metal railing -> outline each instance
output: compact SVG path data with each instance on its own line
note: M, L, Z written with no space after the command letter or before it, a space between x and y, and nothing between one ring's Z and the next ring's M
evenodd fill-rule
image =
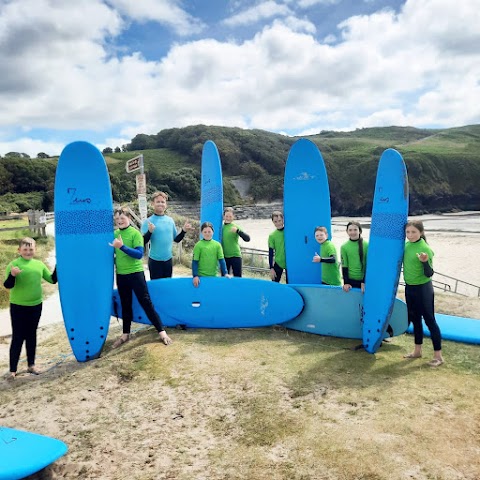
M480 286L475 285L445 274L439 272L435 272L432 282L434 288L447 292L469 297L475 296L480 298ZM268 252L269 251L249 248L242 248L243 265L243 269L250 271L261 273L269 273L268 262ZM403 271L402 269L401 285L405 285L403 278Z

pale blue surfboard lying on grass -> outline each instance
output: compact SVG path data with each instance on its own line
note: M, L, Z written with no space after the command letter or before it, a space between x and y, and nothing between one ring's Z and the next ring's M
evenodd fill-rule
M209 140L203 145L201 168L201 190L200 213L200 225L207 221L212 223L214 227L214 232L213 239L221 243L223 212L223 182L221 162L218 150L216 145L213 141Z
M322 285L290 285L302 295L305 304L304 308L298 317L283 324L287 328L321 335L355 339L362 339L363 329L362 316L363 300L364 296L359 289L353 289L348 292L343 292L342 287ZM392 314L389 322L390 328L384 333L384 338L401 335L406 332L408 325L407 311L406 304L399 299L395 299Z
M51 464L66 453L68 449L67 445L61 441L53 438L37 434L5 427L0 427L0 480L13 480L22 479L39 471Z
M300 139L291 147L286 163L284 181L284 198L285 236L286 264L289 283L300 284L321 284L321 264L312 262L313 256L320 251L320 245L316 242L314 234L315 227L320 226L326 227L331 239L331 210L328 178L323 158L317 146L311 141L307 139Z
M378 167L374 195L366 272L363 325L363 346L368 353L375 353L385 336L386 329L390 321L397 290L404 250L405 240L405 229L408 212L408 182L405 164L401 155L395 149L386 149L382 155Z
M67 145L62 152L57 165L54 194L55 226L55 242L59 293L66 332L76 359L81 362L98 357L106 339L110 320L111 296L114 272L113 257L113 249L109 244L113 239L113 204L109 176L103 156L99 150L88 142L78 141Z
M476 319L436 313L435 317L440 329L441 333L443 339L472 344L480 344L480 319ZM423 325L423 330L425 335L430 336L430 332L424 323ZM408 333L413 333L413 327L411 324L408 329Z
M261 327L279 324L296 317L304 306L302 296L294 289L285 284L250 278L200 277L200 285L196 289L193 285L191 277L151 280L147 282L151 298L164 326L173 327L179 325L192 328L240 328ZM134 322L151 324L134 295L133 300ZM122 317L121 305L117 289L113 293L112 316Z

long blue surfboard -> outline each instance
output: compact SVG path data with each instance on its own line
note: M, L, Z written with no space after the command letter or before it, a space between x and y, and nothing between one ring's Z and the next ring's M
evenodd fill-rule
M288 275L288 282L295 284L321 284L321 264L312 262L315 253L319 253L320 246L314 236L315 227L320 226L326 227L331 239L331 210L328 178L323 158L317 146L308 139L298 139L291 148L286 163L284 181L284 205L286 264Z
M441 333L443 339L448 340L465 343L476 344L480 344L480 319L476 319L436 313L435 317L440 329ZM426 336L430 336L430 332L424 323L423 325L423 331ZM413 327L411 324L408 329L408 333L413 333Z
M223 182L221 162L217 147L213 141L209 140L204 143L202 154L201 173L201 194L200 217L200 225L207 221L212 223L214 227L214 232L213 239L221 242L223 211Z
M405 229L408 212L408 181L405 163L400 153L393 149L388 149L383 152L378 166L373 203L365 286L363 325L363 346L368 353L375 353L384 338L392 311L397 290L404 250L405 240Z
M37 434L5 427L0 427L0 480L13 480L22 479L39 471L53 463L67 452L68 448L66 444L59 440L49 437Z
M106 339L110 320L111 294L113 287L113 249L109 244L113 239L113 204L109 176L103 156L96 147L87 142L79 141L67 145L62 152L57 165L54 194L55 226L55 238L58 282L61 305L67 335L74 354L78 361L82 362L98 357Z
M247 278L201 277L199 287L195 288L192 283L192 277L152 280L147 282L152 301L165 326L172 327L179 325L192 328L239 328L262 327L282 323L295 317L301 312L304 305L301 295L295 290L284 284L257 279ZM134 322L151 324L135 297L133 302ZM122 317L121 307L118 291L114 289L113 296L112 315Z
M283 324L285 328L321 335L355 339L362 339L363 331L362 315L363 301L363 295L360 289L353 289L346 293L341 287L321 285L290 285L301 294L304 300L305 306L299 316ZM389 323L391 328L385 333L384 338L401 335L406 332L408 325L408 318L406 304L399 299L395 299L393 310Z

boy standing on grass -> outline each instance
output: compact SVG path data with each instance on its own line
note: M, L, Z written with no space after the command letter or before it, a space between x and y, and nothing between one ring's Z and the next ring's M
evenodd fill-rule
M276 230L269 235L268 239L270 275L273 281L280 282L284 269L285 271L286 279L286 283L288 283L288 275L286 269L285 242L284 239L284 217L282 212L278 211L273 211L271 218Z
M27 357L28 372L37 375L41 373L35 365L35 361L37 338L36 334L42 310L43 300L42 279L53 284L57 283L56 268L52 274L43 262L33 258L36 251L36 241L26 236L20 242L18 250L20 256L8 264L6 268L6 278L4 282L4 287L10 290L10 311L12 327L12 339L10 349L10 372L8 380L12 380L16 378L18 364L23 344L25 341Z

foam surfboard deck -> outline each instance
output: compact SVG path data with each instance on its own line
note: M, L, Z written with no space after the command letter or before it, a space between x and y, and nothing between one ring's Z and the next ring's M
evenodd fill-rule
M392 311L397 290L404 250L405 240L405 228L408 212L408 182L405 164L401 155L395 149L388 149L383 152L378 166L373 203L365 286L363 326L363 344L366 351L370 353L375 353L384 338Z
M13 480L22 479L41 470L49 465L65 454L68 449L67 445L61 441L53 438L37 434L5 427L0 427L0 480Z
M308 139L300 139L294 143L290 150L285 167L284 186L285 245L286 253L286 263L289 283L296 284L321 284L321 264L312 262L313 256L319 252L320 246L314 236L314 230L317 225L326 227L331 239L331 211L329 187L327 174L323 158L317 146Z
M363 295L360 289L352 289L348 293L343 291L342 287L322 285L289 285L301 294L304 300L305 307L298 317L283 324L285 328L321 335L355 339L362 339L363 331L362 315L363 301ZM407 330L408 320L406 304L399 299L395 299L393 311L390 321L390 325L393 331L391 335L396 336L403 334ZM384 338L390 337L389 333L385 333Z
M223 181L221 163L219 153L216 145L213 141L209 140L203 145L201 171L201 194L200 217L200 225L207 221L212 223L214 227L214 232L213 239L217 241L221 242L223 211Z
M443 314L435 314L435 317L441 331L442 339L465 343L476 344L480 344L480 319L476 319L465 317L461 317ZM430 337L430 332L423 322L423 330L425 335ZM411 324L408 329L408 333L413 333L413 327Z
M96 147L87 142L78 141L67 145L62 152L57 165L54 196L55 224L55 238L58 282L61 306L68 338L76 359L82 362L98 357L106 339L110 320L111 294L113 287L113 249L109 244L113 239L113 204L109 176L103 156Z
M198 289L193 286L191 277L147 281L151 299L165 326L171 327L179 325L194 328L239 328L262 327L282 323L295 317L300 313L304 305L301 295L295 290L284 284L257 279L245 278L201 277ZM133 308L135 322L151 324L134 295ZM121 306L118 291L114 289L113 296L112 315L121 317Z

